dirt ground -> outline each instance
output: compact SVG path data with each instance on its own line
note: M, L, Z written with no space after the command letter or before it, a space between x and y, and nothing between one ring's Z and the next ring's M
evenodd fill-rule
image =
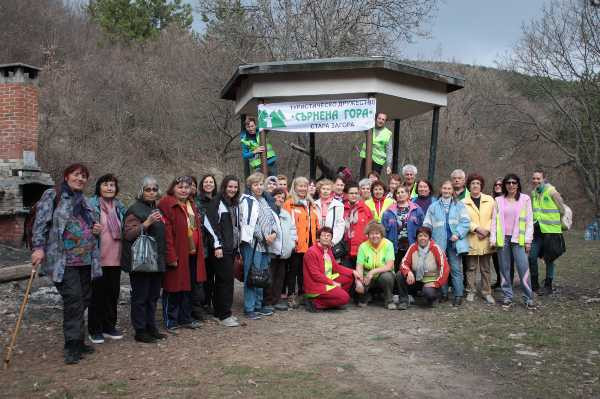
M524 324L528 320L546 330L543 320L552 316L553 306L572 313L571 301L581 301L581 294L560 301L560 297L540 299L541 310L534 314L519 306L507 313L498 306L486 306L480 301L456 309L445 303L432 310L413 305L408 311L389 311L375 305L362 309L351 305L346 309L313 314L300 309L281 312L258 321L245 321L241 328L226 329L210 319L197 331L184 330L158 344L141 344L134 341L128 315L127 286L122 291L122 302L119 308L120 326L127 336L122 340L96 345L97 352L75 366L63 365L60 298L49 289L47 279L39 279L36 284L9 371L0 372L0 398L87 398L104 397L167 398L228 398L232 397L301 398L374 398L387 397L416 398L491 398L542 397L523 388L536 376L530 369L522 368L531 359L531 364L547 377L543 356L547 357L549 367L553 367L550 350L535 346L548 344L542 335L526 338L536 327ZM0 284L0 342L7 344L26 282ZM597 364L598 334L586 338L592 354L584 366L592 385L568 397L595 397L598 379L593 377ZM585 321L598 328L599 304L592 300ZM241 285L236 285L234 312L241 319ZM586 301L597 291L581 286ZM565 391L542 395L546 397L563 397ZM564 286L564 293L576 291L581 287ZM508 358L493 348L507 348ZM568 346L569 342L558 339L559 344ZM574 348L584 344L574 340ZM559 372L550 379L561 379ZM513 363L516 356L526 358Z

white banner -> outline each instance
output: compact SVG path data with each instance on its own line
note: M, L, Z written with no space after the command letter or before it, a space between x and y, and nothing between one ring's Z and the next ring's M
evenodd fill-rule
M340 132L365 131L374 127L376 108L376 98L371 98L358 99L290 102L263 104L258 105L258 125L259 131L265 129L286 132Z

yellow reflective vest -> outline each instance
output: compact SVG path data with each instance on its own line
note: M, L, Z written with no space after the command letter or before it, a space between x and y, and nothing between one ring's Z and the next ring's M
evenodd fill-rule
M541 193L534 189L532 195L533 221L539 223L540 231L545 234L558 234L562 233L560 210L551 195L556 190L552 185L545 183Z
M389 145L392 135L391 131L384 126L381 130L373 129L372 157L373 162L379 165L385 165L387 158L387 146ZM366 159L366 143L363 142L360 153L360 157Z

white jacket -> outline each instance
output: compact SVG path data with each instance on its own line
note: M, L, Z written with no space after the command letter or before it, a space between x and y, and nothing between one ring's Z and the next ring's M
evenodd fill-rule
M334 245L338 244L343 238L345 230L344 211L344 207L343 203L336 199L333 199L329 204L325 220L321 219L322 211L321 199L319 199L314 202L316 208L319 221L319 226L322 227L327 226L333 229L333 237L332 241Z
M268 248L269 253L282 259L288 259L293 251L297 237L296 226L295 228L294 220L286 210L281 209L279 215L278 215L271 209L276 220L276 239Z
M254 231L259 214L259 205L258 201L253 195L243 194L240 199L239 208L239 214L241 230L240 241L252 244L253 240Z

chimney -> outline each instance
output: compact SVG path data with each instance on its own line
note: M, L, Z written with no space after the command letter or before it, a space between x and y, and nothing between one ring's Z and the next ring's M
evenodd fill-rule
M38 78L40 69L26 64L16 63L0 65L0 242L18 246L22 244L23 223L33 204L38 200L45 189L54 184L48 173L43 173L37 164L36 157L39 125L38 118L38 101L39 95Z

